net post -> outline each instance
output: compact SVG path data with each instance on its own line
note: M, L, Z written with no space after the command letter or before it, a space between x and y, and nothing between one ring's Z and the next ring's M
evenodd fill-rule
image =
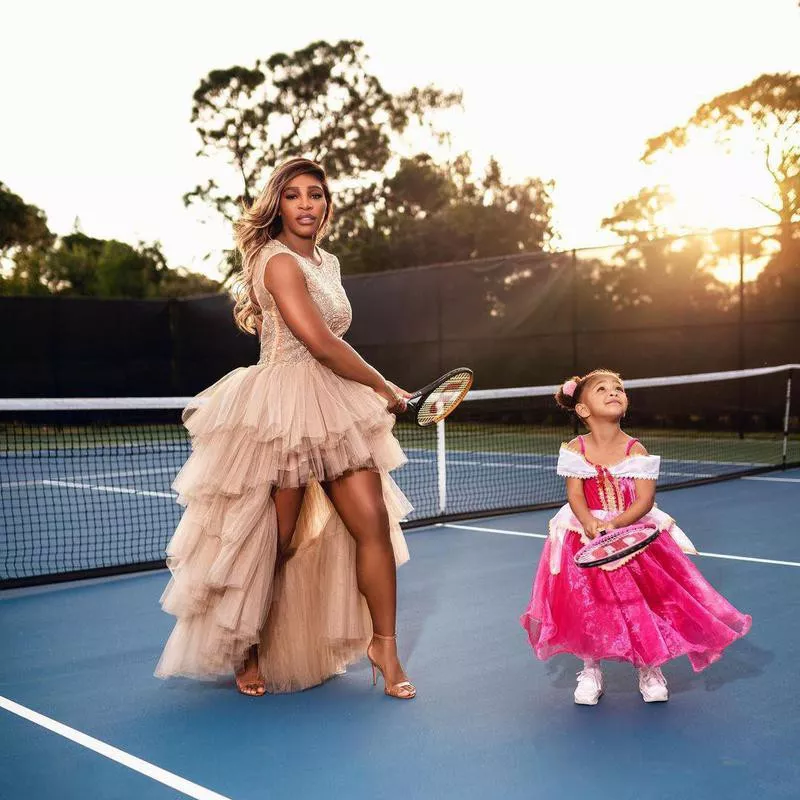
M437 475L438 497L438 509L440 513L444 513L446 509L446 457L445 434L445 420L440 420L436 425L437 447L436 446L437 458Z
M782 459L782 469L787 470L788 454L789 428L791 401L792 375L793 370L789 368L786 385L785 408L783 430Z

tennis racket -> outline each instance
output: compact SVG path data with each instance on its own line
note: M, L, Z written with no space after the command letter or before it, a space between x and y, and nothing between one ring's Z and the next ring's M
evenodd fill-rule
M574 556L574 563L581 568L600 567L609 571L619 568L649 545L659 534L658 528L651 524L635 524L604 533L580 549Z
M473 373L471 369L464 367L459 367L444 374L431 383L414 393L407 400L406 412L415 412L416 421L419 426L424 427L440 422L452 413L462 401L473 384Z

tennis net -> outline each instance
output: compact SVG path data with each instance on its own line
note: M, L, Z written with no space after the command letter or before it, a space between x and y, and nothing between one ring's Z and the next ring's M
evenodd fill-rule
M182 513L170 485L191 450L179 416L189 398L0 400L0 490L3 530L0 539L0 588L159 567L163 565L165 547ZM447 422L425 430L401 419L395 429L409 462L393 475L416 509L405 524L410 527L442 521L553 506L564 501L564 482L554 473L559 445L578 432L569 416L554 406L554 386L473 391ZM800 464L798 416L791 392L791 376L800 364L762 369L626 381L631 406L624 427L662 458L661 489L714 481Z

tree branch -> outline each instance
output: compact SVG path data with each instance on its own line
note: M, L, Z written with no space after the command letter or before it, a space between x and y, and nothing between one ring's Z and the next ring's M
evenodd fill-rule
M774 208L765 202L756 197L752 196L751 199L753 200L769 211L780 217L780 210Z

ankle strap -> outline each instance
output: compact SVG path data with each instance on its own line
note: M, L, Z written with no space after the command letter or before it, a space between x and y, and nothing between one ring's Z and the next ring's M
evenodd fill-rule
M393 640L397 638L396 634L394 634L390 636L386 636L375 633L373 633L373 638L375 638L383 640Z

